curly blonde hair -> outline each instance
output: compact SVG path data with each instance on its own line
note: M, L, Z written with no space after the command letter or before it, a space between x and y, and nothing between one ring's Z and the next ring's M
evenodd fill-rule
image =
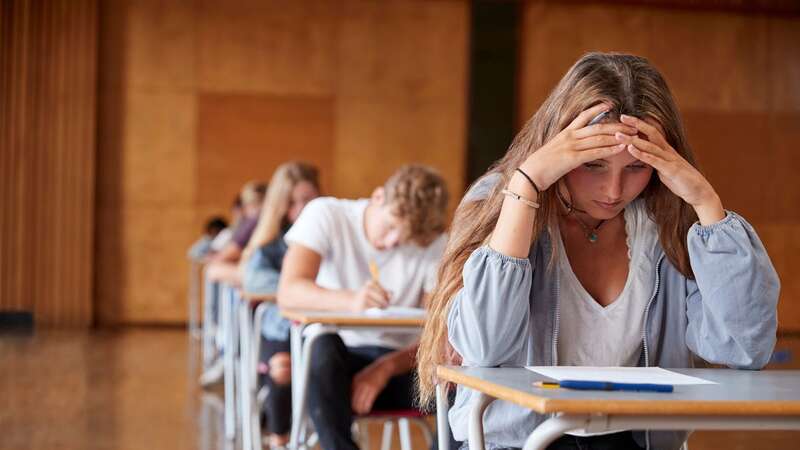
M400 168L390 177L384 185L386 200L393 213L409 224L410 239L419 245L426 246L446 230L447 207L449 196L445 181L438 172L427 166L410 164Z

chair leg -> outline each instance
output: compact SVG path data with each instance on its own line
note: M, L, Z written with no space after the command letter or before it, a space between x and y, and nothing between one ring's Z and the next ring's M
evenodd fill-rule
M425 419L419 418L409 419L418 426L422 432L424 438L426 442L427 447L430 448L432 444L434 438L434 434L432 429L429 424Z
M361 450L369 450L370 446L370 442L368 429L364 421L354 421L352 431L358 442Z
M391 450L394 421L390 419L384 422L383 429L382 437L381 450Z
M411 438L410 431L409 420L406 418L402 418L398 420L400 440L401 450L412 450Z

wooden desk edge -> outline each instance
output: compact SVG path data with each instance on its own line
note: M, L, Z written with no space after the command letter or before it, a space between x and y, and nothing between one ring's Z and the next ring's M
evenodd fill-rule
M746 416L761 415L784 416L800 416L800 402L792 401L742 401L716 402L669 400L655 402L651 400L630 400L620 401L573 399L555 399L538 396L534 393L522 393L517 390L475 378L445 366L437 366L437 376L443 380L461 385L487 394L495 398L510 402L542 414L561 412L575 414L592 414L601 413L623 415L689 415L706 416L710 415L729 416Z
M242 292L241 297L244 300L252 303L257 302L263 302L276 303L277 299L275 294L260 294L254 293Z
M420 318L392 318L370 317L358 317L342 315L337 316L337 312L326 312L331 315L327 317L312 317L308 315L315 312L303 310L281 309L281 315L285 318L297 322L306 324L313 323L318 323L328 325L357 326L362 326L366 327L373 326L402 327L406 326L411 327L422 327L426 319Z

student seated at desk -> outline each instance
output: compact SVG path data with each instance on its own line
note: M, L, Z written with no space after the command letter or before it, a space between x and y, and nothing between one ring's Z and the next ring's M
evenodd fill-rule
M249 182L243 188L240 195L242 206L242 217L238 222L229 243L220 251L212 254L208 257L204 277L206 299L211 305L213 324L218 324L221 309L219 304L220 290L220 283L226 283L233 286L239 286L241 282L241 275L239 269L239 263L242 252L248 243L257 223L266 191L266 184L258 182ZM219 328L215 330L217 350L217 358L210 366L206 368L200 378L201 385L207 387L221 381L224 373L223 354L223 338Z
M242 282L244 292L259 294L276 294L283 259L288 247L284 239L285 233L296 220L307 203L319 196L318 170L311 165L299 162L289 162L278 167L273 175L257 226L242 256ZM289 349L289 323L281 317L276 305L267 305L261 326L262 340L260 360L270 369L263 381L270 389L264 405L266 416L266 428L270 447L284 446L288 441L291 414L290 364Z
M336 311L363 311L369 308L393 306L423 307L423 297L431 290L446 239L444 235L448 194L442 177L427 167L410 165L400 169L381 187L375 189L370 199L350 200L322 198L310 202L284 239L290 244L282 269L278 297L280 307ZM350 433L354 414L366 414L375 409L405 409L413 406L414 394L412 369L418 336L385 332L342 332L338 335L321 336L315 343L308 386L310 415L324 449L357 449ZM378 279L373 279L370 265L378 266Z
M240 196L242 203L242 218L237 225L230 242L221 250L211 255L208 261L207 275L211 280L225 282L235 285L241 284L241 275L238 269L238 265L243 251L247 245L256 227L268 186L264 183L252 181L246 184L243 188Z
M212 245L214 241L221 232L228 228L228 225L224 218L219 216L214 216L209 218L204 229L204 233L190 248L187 253L187 255L192 261L201 262L210 254L214 252Z
M590 53L575 64L516 138L504 158L470 189L457 210L418 356L422 401L432 398L435 365L458 363L481 367L549 365L691 367L693 354L711 363L756 370L768 363L776 338L776 308L780 282L755 229L736 213L725 210L716 190L695 166L675 102L661 74L646 59L630 55ZM519 448L544 417L504 401L491 403L484 417L486 443L488 448ZM679 449L688 434L684 432L622 431L600 436L564 436L548 448ZM466 439L470 405L476 394L459 387L449 418L457 441ZM735 174L748 184L747 174ZM458 357L447 358L453 348Z
M219 232L211 242L210 251L205 257L203 262L208 262L214 254L224 249L232 240L234 232L237 228L243 216L241 198L238 192L232 203L230 209L231 223Z

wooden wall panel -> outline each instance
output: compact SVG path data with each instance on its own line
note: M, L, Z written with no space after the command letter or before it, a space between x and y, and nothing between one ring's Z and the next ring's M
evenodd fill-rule
M37 323L48 325L85 326L92 322L93 214L94 181L97 18L97 6L95 0L39 2L19 0L0 3L0 81L0 156L0 206L0 310L25 310L33 313Z
M798 55L798 42L800 42L800 26L798 26L798 18L795 16L786 18L776 17L771 17L767 24L768 32L768 44L769 58L767 63L770 68L766 85L770 96L769 100L771 111L800 111L800 59Z
M464 186L465 168L469 9L466 2L348 2L343 5L339 28L339 68L336 93L337 97L336 160L334 183L339 196L365 196L382 183L401 164L415 162L428 164L440 170L447 181L454 198L460 196Z
M332 2L324 0L308 0L293 2L274 0L237 0L222 2L214 0L199 0L199 16L196 24L198 41L197 64L199 88L204 91L217 92L243 92L285 94L329 95L333 94L338 60L336 45L341 2Z
M463 188L467 56L468 2L461 0L432 2L403 0L382 2L308 0L300 2L250 0L170 2L151 0L101 2L98 179L97 303L100 323L166 323L186 320L187 265L184 254L210 213L224 214L243 181L255 178L268 179L277 164L290 159L306 159L320 166L324 193L340 196L366 196L403 162L421 162L433 165L443 172L456 196Z
M97 313L100 323L135 322L179 322L185 320L187 271L182 265L186 248L200 231L193 208L196 194L195 145L196 118L195 65L195 10L191 2L121 1L101 3L100 94L97 215L98 239L96 254L99 262L95 276Z
M665 76L682 112L690 142L702 168L719 193L725 206L742 214L755 226L770 254L782 280L782 290L779 311L781 328L788 331L800 331L800 254L795 236L800 233L800 185L796 173L800 165L796 150L800 141L800 17L645 7L633 5L561 4L542 2L527 2L524 6L520 86L520 123L530 117L570 66L584 53L590 51L623 51L647 57ZM586 28L575 24L592 24Z
M197 180L214 180L198 184L197 209L205 217L219 211L221 206L229 204L246 181L253 180L269 181L272 172L287 159L312 162L319 167L322 187L329 187L333 166L333 98L296 96L288 97L250 94L242 95L202 94L199 101L197 137Z

